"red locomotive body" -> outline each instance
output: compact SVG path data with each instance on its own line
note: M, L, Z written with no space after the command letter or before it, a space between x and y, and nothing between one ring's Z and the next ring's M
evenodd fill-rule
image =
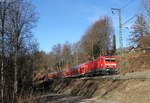
M86 75L87 73L87 75L90 74L90 75L93 74L111 74L116 73L116 67L117 69L116 65L117 67L116 58L115 56L101 56L101 57L90 62L85 63L81 65L81 70L83 71L79 73Z
M109 74L117 72L116 71L117 65L116 61L116 57L114 56L102 56L98 59L97 60L97 66L96 71L98 71L102 73L103 75L103 73L106 74L104 73Z

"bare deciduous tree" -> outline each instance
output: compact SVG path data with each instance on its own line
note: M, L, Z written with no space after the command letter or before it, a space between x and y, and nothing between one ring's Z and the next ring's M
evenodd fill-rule
M92 26L84 36L82 37L81 42L82 42L81 44L81 48L83 48L85 53L87 53L87 57L90 58L97 57L101 55L107 55L109 50L113 49L112 48L112 38L111 38L114 33L113 34L113 30L110 18L109 17L105 17L97 21L96 22L96 23L92 25Z
M1 57L0 56L1 63L1 67L0 65L1 69L1 102L3 103L4 101L3 102L4 96L4 55L5 57L4 53L5 49L4 45L6 45L4 43L5 41L6 27L7 20L8 12L9 3L4 2L0 2L0 37L1 35L0 40L0 45L1 53L0 51Z
M14 90L15 95L17 95L18 89L18 64L17 66L18 58L18 53L20 49L21 43L22 45L23 40L26 36L30 35L31 31L31 29L32 29L34 25L33 25L35 21L35 13L33 7L30 3L25 1L26 0L17 0L11 4L10 9L10 16L9 16L11 24L10 33L14 38L14 39L13 43L15 52L14 61L15 64L14 65L15 69L14 67L15 73L14 71L15 75Z
M1 67L1 99L3 103L3 97L8 103L8 99L10 99L10 101L15 102L11 97L13 94L12 86L10 86L14 84L14 95L17 96L18 90L18 85L20 85L20 83L18 84L19 77L20 79L21 77L23 82L23 78L26 77L25 75L21 76L22 72L27 72L28 77L30 77L32 72L32 65L33 60L32 59L32 55L37 49L37 43L32 40L33 36L32 35L32 28L33 28L36 21L36 14L33 6L29 1L25 0L15 0L11 2L7 2L8 1L4 2L0 2L0 43L1 41L0 46L1 53L0 51L1 57L0 55ZM3 96L10 95L5 98ZM30 63L26 63L29 62L30 60ZM4 84L4 82L5 83L5 87ZM4 92L5 89L5 94ZM5 63L4 61L5 59Z
M145 18L143 14L139 14L141 15L138 15L136 20L135 23L132 28L133 30L132 34L130 39L133 44L133 46L137 47L141 47L140 40L141 38L149 34L150 31L149 30L147 20L146 22Z

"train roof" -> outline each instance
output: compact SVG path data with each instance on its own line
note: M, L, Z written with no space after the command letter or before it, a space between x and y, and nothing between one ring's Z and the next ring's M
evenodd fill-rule
M89 61L85 61L85 62L80 64L67 69L64 69L64 72L66 70L79 68L80 66L85 64L88 63L95 61L101 58L110 58L108 59L116 58L116 56L101 56L97 58L90 61L89 59Z
M92 60L86 61L85 62L80 64L81 65L87 63L91 63L89 62L95 61L101 58L110 58L110 59L114 58L114 59L118 56L101 56L99 57L98 57Z

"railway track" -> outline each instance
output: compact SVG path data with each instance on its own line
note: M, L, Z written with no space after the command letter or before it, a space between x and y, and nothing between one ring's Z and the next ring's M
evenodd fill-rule
M72 79L87 80L101 80L99 79L107 80L145 80L150 81L150 71L146 71L148 72L141 72L127 73L124 75L118 74L120 75L111 75L101 76L89 77L75 78L65 78L66 79ZM41 81L35 84L37 85L41 85L49 81L52 81L50 80L44 80L46 81ZM53 80L58 80L62 79L63 81L64 78L59 78L61 79L55 79Z
M125 75L119 74L121 75L114 75L100 76L92 77L88 77L80 78L84 80L85 79L86 80L90 80L94 79L94 80L98 79L102 79L115 80L127 80L131 79L144 80L150 80L150 71L146 72L141 72L127 73Z

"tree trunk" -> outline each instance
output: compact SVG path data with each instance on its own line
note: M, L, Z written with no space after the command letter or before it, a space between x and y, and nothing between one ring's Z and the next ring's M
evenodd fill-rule
M3 74L4 68L4 64L3 55L2 57L1 70L1 102L3 103L4 95L4 74L3 76L4 72Z
M3 103L4 101L4 35L2 31L2 58L1 71L1 102Z
M18 59L18 51L19 39L19 35L17 35L16 40L15 54L14 61L14 94L15 98L14 98L16 102L16 99L18 91L18 63L17 65Z
M17 59L18 51L16 51L15 56L14 67L15 65L14 70L14 74L15 72L14 77L15 75L14 79L15 77L14 82L14 93L16 97L17 95L18 85L17 87L18 83L17 78L17 70L18 72L17 63Z
M1 33L2 37L2 52L1 50L2 55L1 53L2 58L1 71L1 102L3 103L4 101L4 30L5 16L5 10L4 13L1 15L3 16L1 20L2 20L2 29Z

